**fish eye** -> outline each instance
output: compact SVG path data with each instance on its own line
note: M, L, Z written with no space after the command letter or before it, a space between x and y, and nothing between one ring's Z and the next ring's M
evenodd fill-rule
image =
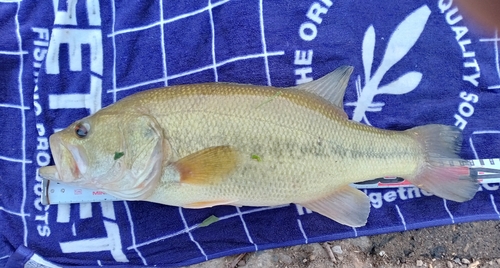
M90 129L90 125L88 123L84 122L79 122L75 127L75 133L78 137L83 138L84 138L87 136Z

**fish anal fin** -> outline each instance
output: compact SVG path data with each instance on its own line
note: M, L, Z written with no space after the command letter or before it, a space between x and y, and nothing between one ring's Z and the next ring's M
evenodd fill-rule
M351 74L353 70L353 66L341 66L332 72L316 80L306 83L295 86L295 88L312 93L325 99L343 111L343 101L348 82Z
M204 149L187 156L179 160L173 164L180 176L180 182L190 184L211 184L219 182L230 174L236 167L238 163L238 153L232 146L217 146Z
M191 203L183 205L184 208L199 209L203 208L207 208L215 206L224 205L228 205L234 202L233 200L213 200L211 201L203 201Z
M368 197L362 192L349 186L344 186L328 196L312 201L300 204L300 205L325 216L342 224L353 227L365 226L370 210L370 202Z

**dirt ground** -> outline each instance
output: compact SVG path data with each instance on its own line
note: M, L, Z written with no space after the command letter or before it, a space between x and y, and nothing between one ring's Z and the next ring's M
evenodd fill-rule
M372 267L382 267L386 268L401 267L427 267L431 268L474 267L500 267L500 221L482 221L401 232L320 243L294 246L225 257L190 266L190 268L241 267L273 267L286 268L305 267L309 268L332 267L353 267L357 268Z

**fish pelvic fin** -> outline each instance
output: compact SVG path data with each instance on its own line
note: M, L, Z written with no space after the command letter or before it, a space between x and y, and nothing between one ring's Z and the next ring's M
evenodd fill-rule
M350 186L345 186L340 188L330 195L320 199L305 203L301 203L300 205L325 216L342 224L353 227L360 227L365 225L370 211L370 202L368 197L361 191Z
M238 153L232 146L217 146L215 147L210 147L194 153L183 158L173 164L179 175L181 183L194 184L213 184L219 182L230 174L236 167L238 163Z
M467 201L473 198L479 187L478 181L470 176L469 165L463 165L464 161L458 157L457 153L459 152L461 147L462 137L460 130L456 127L433 124L410 129L406 131L418 141L425 152L425 162L421 164L416 173L413 177L405 178L413 184L433 194L442 198L458 202L462 202Z
M294 88L312 93L325 99L343 111L343 101L345 93L350 76L353 71L353 66L341 66L332 72L316 80L306 83L295 86Z

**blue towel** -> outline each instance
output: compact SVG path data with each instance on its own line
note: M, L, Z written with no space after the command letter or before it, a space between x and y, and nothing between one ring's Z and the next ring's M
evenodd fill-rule
M59 265L103 266L112 265L127 267L148 265L167 266L187 265L235 253L464 222L499 218L498 206L500 199L498 183L483 185L472 202L457 203L432 196L415 188L377 189L365 190L373 205L366 227L358 228L347 227L295 205L266 208L221 206L202 210L193 210L142 202L112 202L42 206L41 201L41 179L37 174L39 167L53 163L47 139L53 132L134 92L171 85L212 81L226 81L261 85L290 86L316 79L343 65L353 65L355 69L348 86L344 108L351 119L380 128L400 130L430 123L456 125L462 130L464 138L461 156L467 159L498 157L500 145L500 95L499 40L497 32L480 31L473 23L465 21L452 1L336 1L330 0L304 1L270 0L138 1L33 1L0 1L0 83L2 87L0 99L0 265L19 267L26 263L51 263ZM206 227L198 226L212 214L221 220Z

